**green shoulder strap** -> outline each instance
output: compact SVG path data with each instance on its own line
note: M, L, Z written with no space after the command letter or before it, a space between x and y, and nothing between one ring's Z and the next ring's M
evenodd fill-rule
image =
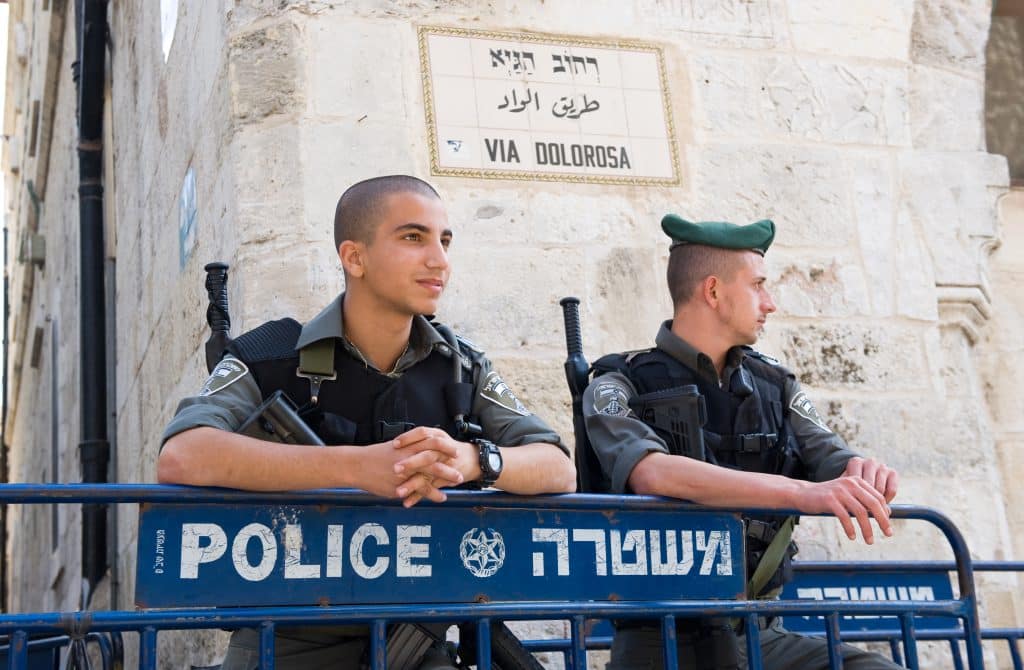
M323 381L332 381L337 379L337 374L334 365L335 342L334 338L326 338L311 343L299 351L299 365L295 375L309 379L311 390L311 401L314 405L318 403L319 389Z
M747 592L749 598L756 599L783 562L794 528L796 516L789 516L783 523L765 551L748 583Z

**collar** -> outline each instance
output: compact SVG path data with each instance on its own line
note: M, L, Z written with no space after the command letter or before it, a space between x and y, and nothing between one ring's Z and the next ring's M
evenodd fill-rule
M346 351L365 364L372 366L354 346L345 338L343 307L344 292L303 326L295 347L297 351L312 343L328 338L341 339ZM394 372L399 373L426 358L438 346L447 345L443 338L424 316L418 315L413 317L408 350L400 357Z
M655 339L655 343L657 347L695 372L709 383L720 385L719 377L712 360L705 354L699 351L677 335L671 330L672 320L668 320L662 323ZM736 346L727 351L726 364L723 372L722 379L729 379L733 371L741 365L746 354L742 347Z

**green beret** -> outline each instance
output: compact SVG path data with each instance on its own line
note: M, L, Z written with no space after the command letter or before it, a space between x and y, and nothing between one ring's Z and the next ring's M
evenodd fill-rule
M671 248L684 244L698 244L727 249L743 249L752 250L764 255L774 239L776 225L770 220L763 220L747 225L737 225L724 222L703 222L695 223L687 221L675 214L666 214L661 221L662 230L673 240Z

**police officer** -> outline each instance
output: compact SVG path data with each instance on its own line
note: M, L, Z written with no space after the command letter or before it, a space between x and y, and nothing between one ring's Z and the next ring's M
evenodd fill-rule
M441 198L429 184L411 176L393 175L358 182L341 195L335 214L335 244L344 270L346 291L303 327L291 319L270 322L236 339L197 396L183 400L166 430L157 468L159 482L268 491L347 486L401 501L408 508L425 498L443 503L446 488L472 482L526 495L575 491L575 470L559 435L525 407L477 348L426 318L435 313L451 272L448 252L453 236ZM276 641L276 662L280 668L358 668L367 643L366 627L323 628L281 629ZM329 448L263 442L235 432L263 400L278 390L285 390ZM251 629L234 633L224 670L249 670L257 665L258 634Z
M708 505L784 509L835 514L851 541L858 530L869 545L875 540L870 517L887 537L892 534L887 503L897 494L898 473L875 460L858 456L826 425L792 373L771 358L751 349L776 306L767 289L764 256L774 237L775 225L767 220L744 226L721 223L691 223L671 213L662 219L662 229L673 239L666 277L674 308L673 319L662 324L651 350L606 356L595 363L596 376L584 393L583 408L588 437L600 461L609 491L669 496ZM747 519L748 598L776 597L796 548L789 539L794 520L776 515ZM745 643L741 626L726 618L699 621L679 619L677 640L681 668L745 668ZM764 667L771 670L829 668L827 641L786 632L778 618L762 618L759 626ZM609 667L613 670L662 667L660 632L655 622L619 622ZM707 411L699 439L686 440L684 433L656 417L666 393L700 393ZM859 670L899 667L880 656L843 644L844 667ZM688 421L700 425L699 412L693 412Z

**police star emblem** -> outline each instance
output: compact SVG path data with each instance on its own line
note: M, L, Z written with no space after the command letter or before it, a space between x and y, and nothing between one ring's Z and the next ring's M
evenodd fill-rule
M464 566L470 573L479 578L489 577L495 574L503 565L505 558L505 545L501 534L496 530L489 528L485 529L473 528L463 535L460 545L460 557Z

